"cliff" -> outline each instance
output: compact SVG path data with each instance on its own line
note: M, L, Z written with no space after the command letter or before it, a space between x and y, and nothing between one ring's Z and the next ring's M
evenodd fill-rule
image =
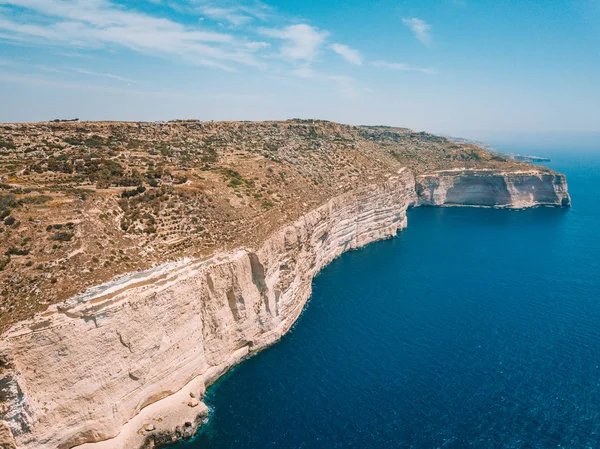
M407 170L385 182L339 196L275 233L254 251L245 249L199 261L186 261L131 276L60 305L50 307L47 312L14 326L5 336L2 354L6 370L2 387L10 402L4 420L10 427L20 448L68 448L90 442L107 441L82 447L138 448L147 438L162 441L162 432L173 433L176 426L180 426L180 434L189 433L206 414L206 406L197 403L205 387L231 366L280 338L296 320L310 295L312 279L317 272L343 252L395 234L406 225L406 209L415 199L413 177Z
M527 171L502 172L484 169L479 170L471 169L444 170L418 176L416 183L416 191L419 197L419 204L429 206L480 206L504 208L524 208L544 205L568 207L570 202L565 175L559 174L542 172L533 168Z
M503 173L530 170L532 166L495 155L470 144L457 144L439 136L399 128L354 126L314 120L259 122L202 122L195 120L163 123L81 122L3 124L0 128L0 323L0 335L16 322L32 318L35 314L126 273L145 270L184 258L203 259L243 247L257 248L274 232L342 193L384 181L404 167L419 175L449 169L485 169ZM539 166L540 173L553 173Z
M14 325L4 337L0 358L4 372L0 387L5 399L4 425L9 427L19 448L133 448L190 436L208 412L200 400L207 386L233 365L279 339L297 319L310 295L312 279L317 272L344 251L357 248L379 239L392 237L406 225L406 210L411 204L448 205L458 204L509 207L527 207L539 204L568 205L566 183L562 175L449 172L419 176L416 184L409 170L404 170L385 182L340 195L272 235L256 250L244 249L203 260L186 260L127 276L58 305L32 319Z
M471 147L457 148L440 138L422 133L372 128L346 128L330 123L315 129L293 123L284 129L276 124L229 124L201 130L202 134L234 127L236 139L260 129L269 129L268 139L280 136L282 142L307 142L305 134L315 131L311 151L281 146L260 156L252 152L225 153L218 167L207 166L186 184L139 192L114 202L114 190L94 192L91 201L79 199L35 211L66 211L76 205L80 218L64 225L48 225L52 238L40 239L46 219L32 218L32 194L27 190L9 213L19 216L24 225L7 228L11 242L40 243L31 249L56 270L77 272L81 287L106 276L111 267L117 276L75 295L65 295L51 271L44 277L37 293L22 289L47 266L18 260L20 250L9 250L15 257L1 274L15 284L15 290L3 289L25 303L22 317L15 314L19 301L3 317L7 324L0 341L0 448L42 449L47 448L127 449L159 445L191 436L208 414L202 399L206 388L232 366L278 340L295 323L311 293L312 279L319 270L344 252L396 234L407 225L406 210L410 205L512 207L569 206L566 178L547 169L511 163ZM174 261L169 258L188 229L178 225L173 211L181 211L185 219L200 209L204 215L199 220L207 227L189 242L207 246L202 254L184 252ZM153 213L165 228L154 236L136 226L149 223ZM257 204L263 193L278 202L276 207ZM48 242L68 233L73 238L47 249ZM155 254L153 268L146 267L141 260ZM106 271L88 269L102 260ZM128 244L127 254L115 251ZM176 125L170 131L180 133L182 125Z

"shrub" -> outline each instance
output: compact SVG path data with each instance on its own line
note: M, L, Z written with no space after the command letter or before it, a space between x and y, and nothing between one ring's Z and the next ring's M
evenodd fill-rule
M22 202L26 204L43 204L51 200L53 198L47 195L36 195L38 196L26 197L22 198Z
M97 135L94 135L87 139L86 138L85 144L89 147L94 148L98 148L106 145L105 141L102 137Z
M5 254L8 256L14 255L23 256L28 255L30 251L27 249L18 249L14 247L12 247L8 249Z
M53 235L52 239L58 241L71 241L74 235L73 233L65 232L58 232Z
M80 137L70 136L65 138L64 137L63 141L71 145L82 145L83 143L82 139Z
M7 194L5 195L0 195L0 210L9 209L7 208L13 207L17 204L15 195L13 194Z
M12 141L6 141L0 140L0 148L4 148L8 150L15 149L16 147Z
M138 186L136 189L126 190L122 192L121 197L124 198L130 198L138 195L145 192L146 188L143 186Z

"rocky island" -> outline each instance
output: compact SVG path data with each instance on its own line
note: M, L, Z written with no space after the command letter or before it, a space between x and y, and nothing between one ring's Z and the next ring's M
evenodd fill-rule
M502 157L471 144L401 128L354 126L311 120L213 123L190 120L164 123L60 122L0 125L1 294L0 323L0 448L151 448L189 437L208 414L202 400L206 387L234 365L278 340L293 325L311 294L312 278L327 264L342 253L394 235L407 225L406 210L412 206L472 206L510 208L571 205L564 174Z

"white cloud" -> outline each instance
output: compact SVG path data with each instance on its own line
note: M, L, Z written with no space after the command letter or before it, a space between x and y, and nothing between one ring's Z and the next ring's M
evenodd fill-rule
M424 21L418 18L404 18L402 20L405 25L408 26L418 40L428 47L431 43L431 39L430 32L431 26Z
M395 63L384 61L377 61L370 63L374 66L382 68L385 68L398 71L413 72L419 72L430 75L438 74L438 70L431 68L427 68L415 67L407 64L401 63Z
M293 64L298 76L307 77L319 55L327 43L329 32L305 23L277 27L257 26L258 22L277 17L272 9L258 1L248 2L244 0L190 0L178 3L186 15L196 17L204 15L207 19L185 24L173 19L136 10L140 3L128 7L115 0L0 0L2 11L0 15L0 39L43 47L54 46L53 53L72 58L86 58L91 48L96 52L127 50L155 56L182 60L189 63L233 71L242 66L275 69L279 58ZM340 43L334 43L327 47L351 64L359 65L363 63L362 55L356 50ZM96 72L86 74L129 82L133 80L105 73L96 68ZM222 30L217 29L214 21L222 21ZM169 0L163 0L161 4L171 6ZM265 38L256 39L257 32Z
M298 24L296 25L291 25L282 29L271 29L261 28L260 31L263 35L283 40L287 42L281 47L281 55L287 59L311 61L315 58L318 52L324 43L329 33L306 24Z
M124 47L134 51L163 56L174 56L195 64L221 68L227 70L234 70L235 65L261 66L263 64L252 54L257 50L251 48L252 43L245 38L184 25L168 19L156 17L120 6L108 0L9 0L2 3L15 7L26 8L26 14L19 9L4 8L13 13L0 16L0 33L5 38L21 41L25 40L41 44L50 44L77 47Z
M351 48L345 45L337 43L333 43L328 47L348 62L352 64L358 65L362 65L363 59L359 51Z

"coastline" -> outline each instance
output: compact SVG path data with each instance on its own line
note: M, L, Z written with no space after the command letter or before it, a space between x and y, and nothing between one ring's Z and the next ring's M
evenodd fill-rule
M207 312L200 306L198 311L217 321L216 329L224 328L232 338L228 347L214 341L216 337L189 327L189 316L177 316L178 322L188 324L181 341L195 335L216 345L200 357L188 354L195 352L193 346L172 358L181 362L182 354L185 361L178 372L157 381L158 385L150 384L153 394L141 394L134 400L128 398L130 419L117 418L103 424L90 420L76 428L65 429L58 447L107 448L128 447L154 447L190 437L207 414L206 406L200 401L207 386L214 382L231 367L277 341L293 325L310 296L312 277L329 262L347 250L359 248L374 241L392 237L407 225L405 211L411 205L455 206L459 204L445 204L439 188L450 189L448 182L428 185L420 193L411 172L401 172L383 186L375 185L341 195L273 234L257 251L243 250L227 255L218 255L206 261L191 261L166 272L166 276L157 278L159 291L152 291L152 282L139 281L141 285L115 289L114 297L91 296L86 302L66 311L57 307L53 316L45 314L34 324L41 327L26 331L24 326L9 333L10 338L42 333L44 329L63 329L65 336L78 333L68 327L74 325L87 332L102 327L109 328L110 323L102 324L112 313L118 326L128 321L119 316L119 311L133 304L147 306L148 299L167 291L173 300L173 289L189 284L179 295L184 297L199 289L208 289L207 297L220 303L220 309ZM140 360L132 361L138 351L136 336L124 331L113 334L109 347L113 348L116 338L128 366L136 365ZM480 206L521 208L546 205L532 197L523 202L521 196L531 192L513 192L514 203ZM12 352L24 357L21 362L46 357L50 363L63 363L48 355L36 351L34 345L25 345ZM20 437L20 447L54 447L55 439L46 431L46 442L43 436L36 441ZM564 176L559 183L554 177L550 186L566 197L558 197L553 206L565 206L564 198L568 198ZM28 379L19 372L14 381L28 395ZM128 382L152 377L135 370L127 372ZM36 401L30 399L31 421L34 421ZM294 276L289 277L289 265L294 261ZM218 280L217 273L226 281L222 286ZM110 438L103 438L118 429L118 433ZM189 299L181 305L188 306L194 299ZM82 381L81 375L70 380ZM77 402L79 394L69 400ZM495 177L511 175L494 173ZM259 312L251 313L250 305ZM271 320L269 326L264 327L266 320ZM155 357L143 360L155 362ZM190 368L195 363L202 368ZM465 206L479 206L475 204L461 204ZM171 385L180 385L176 391Z

